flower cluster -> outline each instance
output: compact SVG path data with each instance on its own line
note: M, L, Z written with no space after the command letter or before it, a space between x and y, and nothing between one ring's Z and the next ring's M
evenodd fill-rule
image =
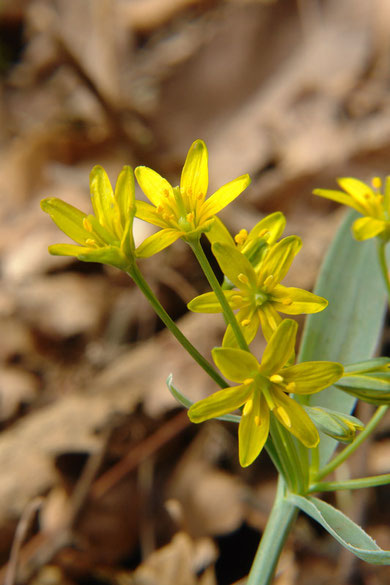
M97 165L91 172L90 185L94 215L89 215L56 198L42 200L42 207L62 231L77 243L50 246L51 254L76 256L79 260L106 263L126 271L136 280L138 274L136 264L138 258L148 257L162 250L180 238L199 251L201 233L205 233L211 244L213 253L225 277L222 291L215 277L208 280L217 285L212 292L198 296L189 303L189 310L206 313L223 312L228 321L221 347L214 348L212 355L216 366L226 378L238 384L221 390L191 406L188 417L195 423L242 409L239 430L239 455L242 466L250 465L261 451L269 435L271 417L309 448L315 447L319 441L317 426L323 430L329 427L334 434L352 436L359 427L346 419L333 414L305 409L292 395L306 395L321 391L341 378L344 368L336 362L310 362L293 365L297 324L293 319L282 319L281 314L294 315L320 312L327 307L327 300L305 290L281 284L301 246L301 239L295 235L281 238L286 221L282 213L276 212L262 219L249 233L244 228L233 238L216 214L237 197L250 183L249 175L244 175L224 185L208 198L208 154L204 141L196 140L191 146L181 174L180 185L175 187L153 170L143 166L135 168L135 175L142 190L151 203L135 200L134 177L131 167L125 167L120 174L114 192L104 170ZM136 248L133 241L132 228L134 216L161 228ZM369 198L363 197L366 210L376 210L375 223L365 223L366 231L379 233L379 225L385 229L387 218L380 216L379 196L369 192ZM260 328L268 344L259 362L248 348ZM342 185L353 191L351 182Z

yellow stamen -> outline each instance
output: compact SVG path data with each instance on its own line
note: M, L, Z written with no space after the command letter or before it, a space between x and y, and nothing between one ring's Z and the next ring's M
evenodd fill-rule
M241 302L242 300L242 296L238 294L234 295L232 295L231 300L233 302Z
M241 321L241 325L244 327L248 326L250 323L251 322L250 319L244 319Z
M170 194L169 190L168 189L164 189L163 191L163 195L167 198L169 198Z
M248 385L252 383L254 381L253 378L248 378L244 380L243 383L244 385Z
M256 425L259 426L261 425L261 420L259 416L257 416L259 415L255 416L254 420Z
M83 226L85 230L91 233L92 233L93 230L91 222L87 219L89 218L84 218L83 221Z
M378 177L374 177L371 182L373 187L374 188L379 190L382 186L382 182L380 178Z
M202 199L203 201L204 195L203 193L199 193L197 196L197 200L201 201Z
M291 420L289 416L284 407L280 406L278 406L276 410L278 412L277 413L282 420L282 421L287 427L291 428L292 425Z
M248 278L245 274L241 273L237 277L239 281L244 284L248 284L249 283L249 279Z
M286 390L289 392L294 392L296 388L296 384L293 380L286 385Z
M283 303L281 304L288 306L286 305L291 305L292 303L293 302L291 298L287 297L281 299L279 299L279 302Z
M93 239L87 239L86 242L85 242L87 246L93 247L97 247L97 244L95 240Z
M195 213L191 212L186 215L186 220L190 223L192 223L194 219L194 214Z
M164 206L161 204L159 204L156 208L156 213L161 214L162 214L164 210Z
M274 279L274 275L270 275L265 279L264 284L264 286L266 287L270 286L273 283Z
M269 379L270 379L271 382L276 383L281 383L285 380L284 379L281 375L277 374L273 374L275 375L271 375Z
M238 245L242 245L246 240L248 236L248 233L246 229L241 229L239 233L235 235L234 239L235 241Z
M253 406L253 401L254 400L250 399L245 404L243 411L243 416L245 416L249 415L252 410Z

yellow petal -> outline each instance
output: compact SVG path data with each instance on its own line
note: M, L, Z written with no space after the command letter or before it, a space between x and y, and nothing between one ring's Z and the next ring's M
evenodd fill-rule
M188 304L188 309L194 312L205 313L218 313L222 312L221 306L214 292L209 292L198 296L191 300ZM224 294L229 303L232 296L236 296L238 294L234 291L224 291Z
M342 191L326 189L314 189L313 194L335 201L344 205L350 206L359 212L365 214L365 209L350 196L343 192Z
M246 307L239 311L236 316L244 337L248 345L252 342L257 332L260 325L258 314L250 307ZM222 347L238 347L238 343L235 335L230 325L228 325L223 338Z
M182 236L181 232L174 229L167 228L160 231L145 239L140 246L136 249L136 257L149 257L159 252L170 245Z
M326 308L328 304L327 300L303 289L291 287L286 287L281 285L277 285L272 292L271 300L275 309L283 313L291 315L307 314L316 313Z
M84 220L87 216L86 214L73 206L57 198L49 198L41 201L41 206L42 210L49 214L54 223L68 236L77 243L84 245L87 239L91 237L91 234L84 228Z
M188 412L188 415L191 421L195 423L199 423L212 418L217 418L233 411L241 407L246 401L254 389L249 385L241 385L234 387L221 390L204 399L199 401L191 406Z
M335 362L321 361L314 361L300 363L283 369L283 376L286 382L293 381L295 384L294 393L301 394L311 394L322 390L328 387L338 380L343 374L343 368L341 364Z
M161 202L164 203L168 197L173 197L173 191L172 187L167 180L162 177L155 171L147 167L140 166L135 169L135 174L138 182L143 192L153 204L157 207Z
M246 188L250 184L251 180L248 174L246 174L226 184L220 188L212 195L208 198L202 208L201 215L201 220L204 221L210 217L218 213L242 193Z
M390 222L386 222L386 221L369 217L364 217L356 220L352 227L353 235L357 240L362 241L374 237L378 235L386 229L386 227L390 227Z
M260 238L264 238L268 245L274 244L282 234L285 228L286 223L286 219L282 212L275 212L268 215L258 222L251 230L248 235L246 242L241 249L242 253L246 253L247 247L249 248Z
M242 415L239 427L239 459L242 467L247 467L258 457L268 437L269 431L269 409L262 394L254 399L249 413Z
M367 208L367 202L370 198L374 196L374 192L370 186L359 180L355 178L347 177L349 178L341 178L336 180L342 188L348 193L356 204L360 206L363 210Z
M135 209L135 195L134 176L132 168L129 166L124 166L118 177L115 188L115 194L114 194L120 213L122 228L126 225L129 217L133 216Z
M180 183L180 190L184 197L188 197L188 202L198 200L203 201L206 197L208 186L208 154L206 144L201 140L196 140L191 146L187 155L185 163L182 171Z
M106 172L101 166L97 165L92 169L90 176L90 189L93 208L98 222L106 229L119 239L121 238L121 231L119 230L120 222L120 213L115 201L112 187Z
M256 274L248 259L234 247L218 242L212 245L212 250L220 266L222 271L237 288L244 290L256 286Z
M87 253L90 249L89 247L85 247L77 245L69 244L56 244L48 247L50 254L54 255L67 256L72 256L77 257L81 253Z
M136 207L136 211L135 216L140 219L158 227L166 228L167 224L157 212L155 207L143 201L135 200Z
M258 281L260 285L270 280L270 284L266 287L269 291L284 278L288 271L295 256L300 250L302 243L300 238L296 236L288 236L272 246L267 253L259 267L258 274Z
M209 229L205 234L207 238L211 244L218 242L234 247L235 245L234 241L229 231L223 223L221 219L216 216Z
M282 320L281 316L279 315L271 302L266 302L257 310L263 334L267 342L270 340L273 334Z
M279 421L287 430L301 441L307 448L314 448L319 442L319 434L314 424L308 415L300 405L293 399L284 394L281 390L275 388L272 392L272 395L275 403L275 407L272 412Z
M247 379L253 378L259 371L259 364L255 357L250 352L235 348L223 348L217 347L212 350L212 356L215 363L222 373L227 378L236 382L242 382Z
M291 356L294 351L295 345L295 340L298 327L297 322L290 319L285 319L280 324L269 341L263 355L260 371L268 376L279 372L284 366Z

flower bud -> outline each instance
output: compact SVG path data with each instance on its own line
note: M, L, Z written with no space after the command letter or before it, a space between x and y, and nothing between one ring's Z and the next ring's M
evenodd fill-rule
M327 435L341 442L350 442L355 438L356 432L364 429L363 423L355 417L342 413L321 407L313 407L305 406L304 408L318 429Z
M383 357L381 358L376 358L345 367L345 375L335 384L338 388L366 402L378 405L390 404L390 358Z

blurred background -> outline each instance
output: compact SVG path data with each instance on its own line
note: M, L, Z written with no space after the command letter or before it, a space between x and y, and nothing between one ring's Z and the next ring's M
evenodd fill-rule
M311 290L325 252L345 212L334 203L311 196L313 187L335 188L336 176L354 176L367 181L390 171L390 1L380 0L1 0L0 7L0 399L0 578L4 583L158 585L226 585L243 583L269 512L275 488L275 474L265 453L246 471L238 466L236 427L216 421L195 427L175 404L164 382L171 371L176 385L194 401L216 389L167 334L126 275L108 267L48 255L47 246L67 240L39 207L40 198L56 196L88 212L90 208L88 177L93 164L103 165L113 184L123 164L150 166L177 185L187 150L195 138L205 139L210 155L210 191L249 171L253 184L222 215L232 232L251 227L266 214L280 209L287 217L287 231L302 236L303 246L285 282ZM372 567L354 559L305 517L300 517L282 556L275 582L279 585L384 585L390 581L389 567ZM140 266L164 306L204 355L220 343L224 328L220 316L188 315L185 303L208 289L188 249L180 242ZM367 529L383 548L390 549L389 487L351 494L340 492L336 504ZM341 473L354 476L390 472L390 418L384 419L375 437ZM137 221L135 228L139 242L150 234L150 228ZM361 406L357 416L367 421L371 408ZM385 333L380 353L388 352L389 334Z

